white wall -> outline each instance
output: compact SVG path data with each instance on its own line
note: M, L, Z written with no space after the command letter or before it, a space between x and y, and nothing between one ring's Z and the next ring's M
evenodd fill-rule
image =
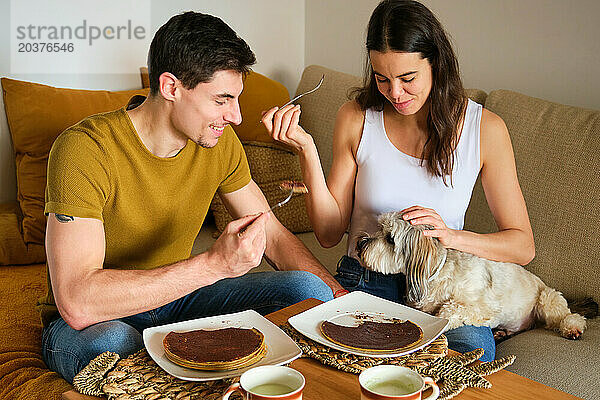
M422 0L436 14L452 38L458 55L465 86L488 91L501 88L514 90L528 95L566 104L596 109L600 109L600 0ZM364 62L364 45L368 18L380 0L306 0L306 37L305 60L307 65L318 64L356 75L362 75Z
M167 2L156 0L152 0L152 25L154 29L152 34L173 15L186 10L192 10L211 14L220 17L236 31L249 45L256 55L257 63L252 69L278 81L285 85L293 95L304 67L305 28L304 24L305 8L304 1L284 0L180 0Z
M362 77L366 55L364 49L367 24L372 11L381 0L306 0L306 36L305 59L306 65L316 64Z
M290 92L294 93L304 67L305 7L304 2L291 0L179 0L175 1L147 0L151 10L151 35L172 16L183 11L192 10L219 16L246 40L257 56L257 63L253 69L270 77L284 84ZM141 87L137 67L147 64L144 54L131 69L131 74L20 74L11 72L10 22L10 0L0 0L0 76L42 83L62 87L93 89L123 90ZM14 157L2 99L0 98L0 165L0 202L15 201L16 191ZM89 1L90 14L102 3Z

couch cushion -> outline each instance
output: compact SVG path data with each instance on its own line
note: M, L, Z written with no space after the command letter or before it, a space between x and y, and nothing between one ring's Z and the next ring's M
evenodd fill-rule
M596 233L600 219L600 138L600 111L589 110L554 103L505 90L492 91L487 98L485 107L502 117L508 127L514 149L518 175L530 217L536 245L536 257L527 268L537 275L548 285L562 291L568 298L577 299L591 297L600 303L600 280L591 278L598 275L600 252ZM465 229L481 232L491 232L497 229L488 207L480 183L475 189L466 217Z
M337 264L341 257L347 253L347 245L348 235L345 233L340 242L336 246L329 248L324 248L320 245L313 232L306 233L297 234L298 237L312 253L327 269L332 275L336 275Z
M21 213L17 202L5 203L0 204L0 242L0 265L23 265L42 262L45 260L44 246L37 244L25 244L20 230L21 224Z
M561 337L555 332L540 328L522 333L499 344L497 348L497 358L513 354L517 356L514 364L506 369L517 374L585 399L600 399L600 386L598 386L597 371L600 364L600 319L588 320L588 327L580 340L569 340Z
M288 194L279 188L279 184L285 180L302 180L302 176L298 156L284 147L273 143L253 142L244 142L244 147L253 179L261 189L270 205L274 205L285 198ZM274 214L284 226L294 233L312 231L306 210L303 195L294 195L290 201L283 206L274 210ZM217 194L211 205L217 227L220 233L232 219Z
M47 155L55 139L63 130L91 114L109 111L124 106L134 94L147 94L147 89L115 92L107 91L62 89L34 83L2 78L4 101L8 124L16 154L17 190L17 198L23 215L22 228L25 244L44 244L45 218L43 214L44 196L46 177Z
M487 93L485 91L478 89L465 89L465 92L468 97L472 100L482 105L484 105L487 97Z
M18 399L25 400L60 399L62 393L73 388L56 373L49 371L42 360L41 351L41 325L39 315L35 308L36 300L46 291L45 268L43 264L25 266L13 267L9 266L0 268L0 292L3 296L2 307L0 314L0 400L11 400Z

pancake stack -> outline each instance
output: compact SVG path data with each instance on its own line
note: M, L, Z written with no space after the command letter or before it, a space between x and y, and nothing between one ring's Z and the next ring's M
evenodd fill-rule
M246 367L257 362L265 356L267 352L264 336L260 331L254 328L225 328L214 330L196 330L185 332L171 332L166 335L163 341L164 350L168 359L181 366L194 369L216 371L231 370Z
M336 344L356 350L371 352L389 352L400 351L420 342L424 334L419 326L409 321L394 320L390 322L380 322L363 320L356 326L346 326L340 325L327 321L323 321L320 326L321 333L328 339Z

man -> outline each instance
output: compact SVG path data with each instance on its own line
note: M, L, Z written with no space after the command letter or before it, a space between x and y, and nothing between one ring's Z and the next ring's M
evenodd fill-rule
M110 350L125 356L143 347L140 331L147 327L207 316L252 309L265 314L310 297L327 301L341 287L305 247L270 214L263 194L251 179L243 148L229 125L241 123L238 98L243 88L243 76L255 61L254 53L220 18L188 11L172 18L155 33L149 52L150 95L139 105L133 99L126 108L90 117L62 133L53 146L49 158L45 212L47 216L46 245L50 293L40 301L43 324L43 357L48 366L69 381L98 354ZM231 222L209 250L193 257L188 256L212 198L217 191L232 215L238 219ZM264 253L283 272L246 273L259 264Z

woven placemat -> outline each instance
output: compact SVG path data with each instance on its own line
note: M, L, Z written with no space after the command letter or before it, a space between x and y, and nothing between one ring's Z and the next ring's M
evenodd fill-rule
M303 352L303 356L313 358L324 364L346 372L357 374L370 367L383 364L389 364L410 367L425 366L435 359L441 358L447 355L448 350L446 337L442 335L422 349L404 356L384 358L374 358L356 355L336 350L314 341L302 335L287 323L279 327L293 339Z
M455 356L448 356L447 338L443 334L422 349L404 356L389 358L371 358L338 351L330 348L303 336L288 324L279 326L296 342L303 352L303 356L313 358L326 365L348 372L357 374L370 367L383 364L404 366L413 369L422 375L432 377L440 386L440 400L451 399L468 387L489 388L493 385L483 377L498 371L513 363L516 357L512 355L490 362L475 363L483 354L483 349L478 349L471 352Z
M103 353L90 362L84 369L75 376L73 383L76 390L81 393L94 396L105 396L110 400L164 400L168 399L181 400L190 400L197 399L216 400L221 398L223 393L229 385L239 380L239 378L198 382L192 382L179 379L167 373L154 362L144 348L126 358L119 360L119 355L111 352ZM243 398L238 392L234 392L230 398L239 400Z
M447 356L447 338L442 335L424 348L408 355L390 358L371 358L337 351L306 338L293 329L288 323L280 327L296 342L303 352L302 357L314 358L323 364L347 372L357 374L367 368L382 364L391 364L409 367L423 375L431 377L441 385L440 399L445 400L455 396L467 387L489 388L492 384L483 377L499 370L513 363L515 355L488 363L473 363L484 353L481 349L458 356ZM182 400L203 399L214 400L219 399L226 388L238 378L202 382L192 382L178 379L168 374L153 361L144 349L120 361L117 354L109 352L103 353L90 362L74 379L74 388L81 393L96 396L106 396L110 400L150 400L167 399ZM231 399L241 399L237 392L232 395Z

